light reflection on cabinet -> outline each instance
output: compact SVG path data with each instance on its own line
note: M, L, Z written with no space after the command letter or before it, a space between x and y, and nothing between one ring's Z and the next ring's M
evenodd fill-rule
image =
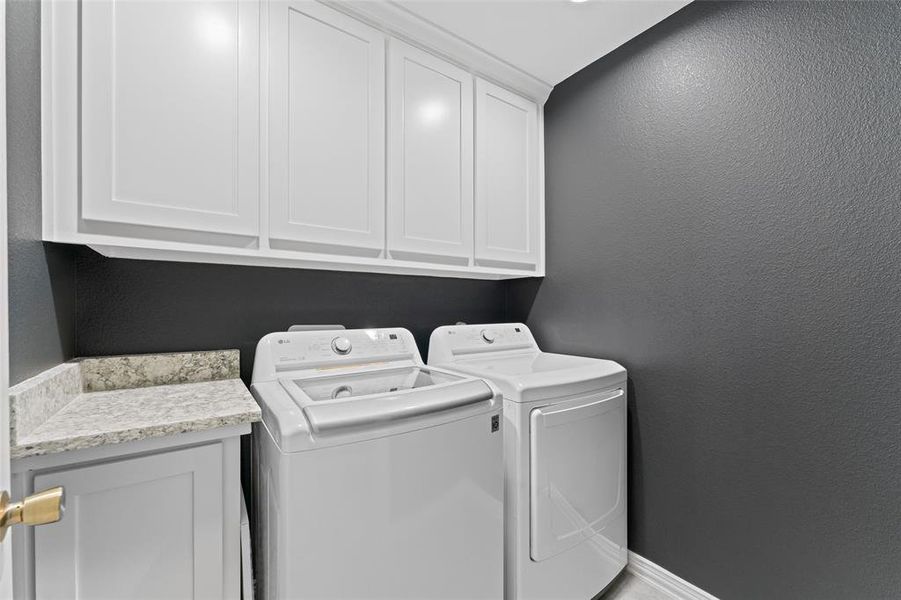
M392 257L469 264L472 255L473 133L472 76L467 72L422 50L393 39L389 46L388 223L388 250Z
M110 233L127 233L120 225L164 228L193 232L255 236L259 233L259 10L252 4L239 0L204 2L125 2L118 0L81 2L81 209L81 218Z

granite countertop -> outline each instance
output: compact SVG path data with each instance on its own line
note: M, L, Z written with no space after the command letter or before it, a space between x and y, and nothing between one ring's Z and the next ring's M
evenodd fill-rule
M260 420L260 409L238 376L238 350L91 358L64 363L10 389L11 458L21 458L256 422Z

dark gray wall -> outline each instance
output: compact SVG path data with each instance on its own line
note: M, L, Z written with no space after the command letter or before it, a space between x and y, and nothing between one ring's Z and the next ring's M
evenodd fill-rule
M547 350L616 358L630 371L630 548L724 599L868 599L901 597L901 32L901 3L855 2L695 3L556 88L546 108L548 276L540 286L527 282L511 286L511 317L526 318Z
M41 243L40 68L39 6L36 1L17 0L7 3L6 23L7 47L7 112L9 295L10 382L14 384L72 357L75 349L75 309L74 252L68 247Z
M503 320L505 307L505 282L215 265L107 259L84 247L77 252L77 352L79 356L224 348L241 349L242 376L249 381L255 345L264 334L287 329L291 324L338 323L350 328L400 326L411 329L425 359L429 334L435 327L457 321L484 322Z

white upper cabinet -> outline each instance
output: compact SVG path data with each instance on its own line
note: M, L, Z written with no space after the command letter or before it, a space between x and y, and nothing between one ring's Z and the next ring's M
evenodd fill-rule
M470 73L430 54L397 40L391 40L389 47L388 128L388 248L391 258L470 264L472 253L473 159L473 122L472 77Z
M475 205L475 261L477 265L488 265L535 270L540 262L541 229L541 204L539 200L539 174L540 166L538 108L536 104L486 81L479 79L476 84L476 151L477 155Z
M44 240L87 245L110 257L496 279L544 275L542 107L550 86L392 2L361 0L72 0L41 3L41 54L42 218Z
M385 38L381 32L350 17L312 1L275 0L270 3L269 228L270 246L378 257L384 250L385 154Z
M245 1L137 2L121 0L81 1L80 95L81 121L80 143L81 217L85 221L245 236L258 236L259 212L259 89L260 4Z

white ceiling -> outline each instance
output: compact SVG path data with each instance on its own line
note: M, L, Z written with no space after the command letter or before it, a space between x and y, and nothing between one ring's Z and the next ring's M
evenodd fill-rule
M459 37L552 86L601 57L688 4L692 0L589 0L579 3L568 0L395 0L395 4Z

